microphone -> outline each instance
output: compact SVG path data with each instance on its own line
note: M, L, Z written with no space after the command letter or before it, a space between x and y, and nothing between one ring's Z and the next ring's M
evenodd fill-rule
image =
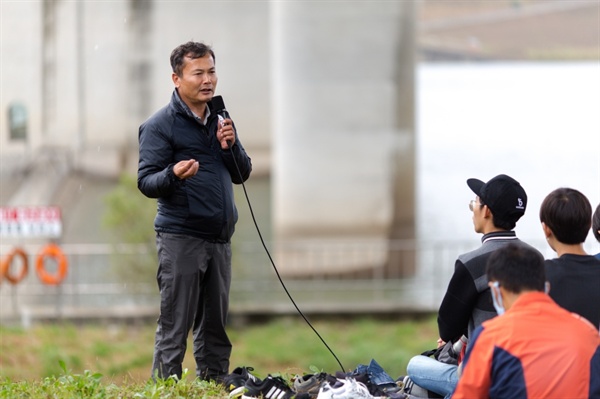
M229 118L229 115L226 109L222 96L218 95L212 97L211 101L214 110L217 114L221 115L226 118Z
M230 119L228 112L226 109L222 96L218 95L219 96L214 96L211 100L212 105L214 110L217 114L219 116L219 120L222 121L226 118L226 119ZM231 140L227 140L228 147L231 148L232 145Z

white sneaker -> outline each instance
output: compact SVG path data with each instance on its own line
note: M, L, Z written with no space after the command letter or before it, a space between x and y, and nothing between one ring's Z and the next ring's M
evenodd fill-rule
M373 399L373 397L366 386L362 383L357 381L351 377L347 377L346 379L338 379L338 381L332 385L327 382L320 388L317 399Z

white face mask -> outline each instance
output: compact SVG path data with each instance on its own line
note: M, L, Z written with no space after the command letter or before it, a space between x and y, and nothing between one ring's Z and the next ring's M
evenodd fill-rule
M504 308L501 294L498 281L495 281L490 287L491 294L493 303L493 305L498 315L503 315L505 312L505 308Z

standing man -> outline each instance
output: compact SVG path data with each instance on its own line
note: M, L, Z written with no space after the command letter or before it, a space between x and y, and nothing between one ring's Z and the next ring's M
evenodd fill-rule
M579 314L589 320L596 328L600 328L600 259L586 253L583 247L592 223L592 207L586 196L577 190L570 188L558 188L546 196L542 203L539 214L544 234L549 246L556 252L558 258L545 260L545 273L550 285L550 296L557 304L570 311Z
M544 258L537 251L511 244L493 253L488 260L487 271L491 293L499 316L482 324L473 334L463 365L463 371L452 399L494 398L600 398L600 337L597 330L587 320L560 307L545 292Z
M438 312L438 327L440 336L438 347L442 346L449 342L457 342L462 336L471 337L473 331L483 322L497 315L491 300L485 272L486 263L492 252L511 243L533 248L519 240L513 230L518 220L524 215L527 203L527 195L519 182L509 176L501 174L486 182L472 178L467 180L467 184L477 197L469 203L469 208L473 213L472 218L475 232L483 235L481 247L473 251L460 255L456 261L454 273L449 283ZM418 386L440 395L448 397L454 389L458 380L457 365L446 364L429 357L420 355L412 358L407 365L407 376Z
M157 215L154 222L159 265L157 279L161 297L160 314L156 331L152 374L152 378L166 378L172 375L181 378L189 331L193 328L193 342L197 378L219 382L228 374L229 362L232 346L225 329L227 319L231 276L231 239L238 216L235 205L232 183L241 184L249 178L252 169L251 161L238 138L233 122L222 109L218 109L211 103L217 84L214 51L204 43L188 42L177 47L171 52L172 79L175 87L169 104L158 111L139 127L139 141L138 189L147 197L158 199Z

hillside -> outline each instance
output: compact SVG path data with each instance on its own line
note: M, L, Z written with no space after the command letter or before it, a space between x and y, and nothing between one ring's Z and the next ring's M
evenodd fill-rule
M581 1L553 0L471 0L467 1L449 0L422 0L418 10L418 24L417 41L421 61L458 60L600 60L600 1L596 0Z

